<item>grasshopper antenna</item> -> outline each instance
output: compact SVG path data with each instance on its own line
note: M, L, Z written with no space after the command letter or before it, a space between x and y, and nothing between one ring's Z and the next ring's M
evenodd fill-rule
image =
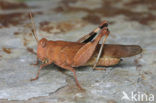
M36 27L33 19L31 10L30 9L29 13L31 21L33 27L32 32L37 42L40 40L37 38L36 31Z

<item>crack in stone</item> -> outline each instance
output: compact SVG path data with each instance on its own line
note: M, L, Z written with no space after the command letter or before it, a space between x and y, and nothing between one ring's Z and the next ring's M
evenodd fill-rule
M66 87L68 85L63 85L65 86L62 86L53 92L50 92L49 95L55 94L56 93L60 90Z

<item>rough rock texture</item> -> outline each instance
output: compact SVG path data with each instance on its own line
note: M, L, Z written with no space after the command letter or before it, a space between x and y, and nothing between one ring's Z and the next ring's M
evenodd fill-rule
M21 2L11 0L9 1L1 1L0 2L0 103L73 103L136 103L131 98L131 93L133 92L138 95L146 94L148 101L152 94L156 97L156 31L155 27L156 23L156 1L154 0L102 0L43 0L37 1L37 0ZM98 25L102 20L106 20L109 22L109 26L111 33L106 43L117 44L131 44L140 45L143 49L143 54L129 58L125 58L119 65L111 67L107 67L105 71L93 71L91 67L81 67L77 68L77 75L81 85L87 90L84 92L79 91L75 84L72 76L73 74L69 71L65 71L53 64L48 66L41 71L40 77L38 80L31 82L30 79L36 75L39 66L30 65L36 62L36 55L32 52L36 50L36 43L34 38L31 33L32 27L28 16L29 8L31 8L37 28L39 38L45 37L51 40L75 41L79 38L88 33L98 26ZM124 91L130 98L130 100L122 99ZM137 99L139 103L146 103L146 100L140 101Z

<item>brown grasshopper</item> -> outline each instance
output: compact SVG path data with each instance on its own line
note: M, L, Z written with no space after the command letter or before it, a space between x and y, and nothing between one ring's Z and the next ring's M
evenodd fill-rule
M35 78L34 78L30 80L35 80L39 78L40 70L44 67L48 65L53 63L62 68L68 70L72 71L74 75L73 74L76 83L78 87L82 90L83 89L79 83L78 81L74 67L85 66L93 66L94 64L94 69L98 69L96 70L100 69L95 67L97 66L111 66L115 65L119 63L121 59L120 58L128 57L136 55L142 52L142 50L140 46L136 45L126 45L106 44L104 46L104 44L110 32L109 33L108 25L107 21L102 22L99 26L99 27L87 35L78 40L79 41L74 42L60 41L56 41L48 40L45 38L43 38L40 40L37 38L36 33L35 25L33 21L33 19L31 13L30 14L30 15L32 23L34 29L32 31L35 38L38 44L37 49L37 60L36 64L38 64L38 60L40 60L43 64L41 65ZM99 42L104 35L105 37L101 46L101 44L99 44Z

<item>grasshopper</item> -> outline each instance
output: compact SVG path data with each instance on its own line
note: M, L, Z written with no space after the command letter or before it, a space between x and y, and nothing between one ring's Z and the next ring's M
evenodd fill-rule
M69 70L74 73L73 74L76 84L77 85L79 89L83 90L83 89L79 83L76 74L74 67L87 66L94 66L93 69L98 70L100 69L95 67L97 66L112 66L117 64L122 60L119 58L130 57L139 54L142 52L142 48L140 46L136 45L123 45L109 44L105 44L106 39L109 35L110 32L108 28L108 24L107 21L103 21L97 28L90 33L81 38L77 41L76 42L62 41L58 41L48 40L45 38L43 38L39 40L36 35L36 31L35 24L32 17L32 14L30 13L31 20L33 27L33 28L32 32L38 44L37 47L37 60L36 64L38 64L39 59L42 63L35 78L30 79L32 80L36 80L39 78L40 70L44 67L48 65L53 63L62 68L68 70ZM99 42L102 38L104 35L105 37L102 44L99 44Z

